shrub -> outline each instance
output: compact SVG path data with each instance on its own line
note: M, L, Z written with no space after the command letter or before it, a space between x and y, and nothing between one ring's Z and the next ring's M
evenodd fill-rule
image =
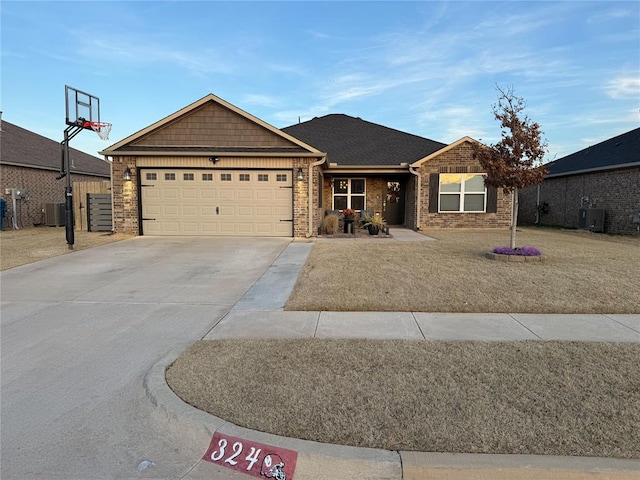
M530 246L517 247L513 249L507 246L502 246L493 248L493 253L504 255L509 255L532 256L540 256L543 254L536 247Z
M326 234L334 234L338 230L339 220L337 215L330 214L324 217L323 222L323 229Z

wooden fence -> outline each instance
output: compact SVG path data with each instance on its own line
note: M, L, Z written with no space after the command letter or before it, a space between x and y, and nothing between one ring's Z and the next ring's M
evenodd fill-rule
M110 194L111 190L110 181L92 181L88 182L73 182L74 208L75 230L82 230L87 231L89 227L87 220L88 216L87 215L87 194Z

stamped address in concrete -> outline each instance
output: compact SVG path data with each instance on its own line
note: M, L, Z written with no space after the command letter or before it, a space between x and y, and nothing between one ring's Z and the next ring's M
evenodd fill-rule
M282 448L259 443L244 439L229 436L216 432L213 437L203 460L240 472L259 478L265 478L279 480L293 480L297 459L297 452Z

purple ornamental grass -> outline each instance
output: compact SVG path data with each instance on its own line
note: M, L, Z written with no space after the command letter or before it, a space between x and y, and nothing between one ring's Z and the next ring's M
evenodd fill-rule
M543 254L536 247L530 246L517 247L513 249L507 246L501 246L493 248L493 253L505 255L535 256L539 256Z

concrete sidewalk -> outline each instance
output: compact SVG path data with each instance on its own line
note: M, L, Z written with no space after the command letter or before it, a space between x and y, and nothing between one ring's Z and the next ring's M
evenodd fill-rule
M296 312L283 309L313 243L293 242L244 296L203 339L209 340L231 338L357 338L431 340L475 340L479 341L562 340L605 342L640 342L640 315L567 315L388 312ZM236 426L185 404L168 387L164 376L165 368L182 352L173 352L150 371L145 381L146 393L156 407L156 417L175 433L195 445L207 445L214 433L296 451L299 456L294 479L334 478L343 480L370 479L426 480L431 479L466 480L583 479L640 480L640 461L602 458L431 453L391 451L323 444L263 433ZM217 478L241 479L248 477L202 459L184 478L194 480ZM399 236L394 233L395 241L425 241L425 237L415 232L403 231Z

